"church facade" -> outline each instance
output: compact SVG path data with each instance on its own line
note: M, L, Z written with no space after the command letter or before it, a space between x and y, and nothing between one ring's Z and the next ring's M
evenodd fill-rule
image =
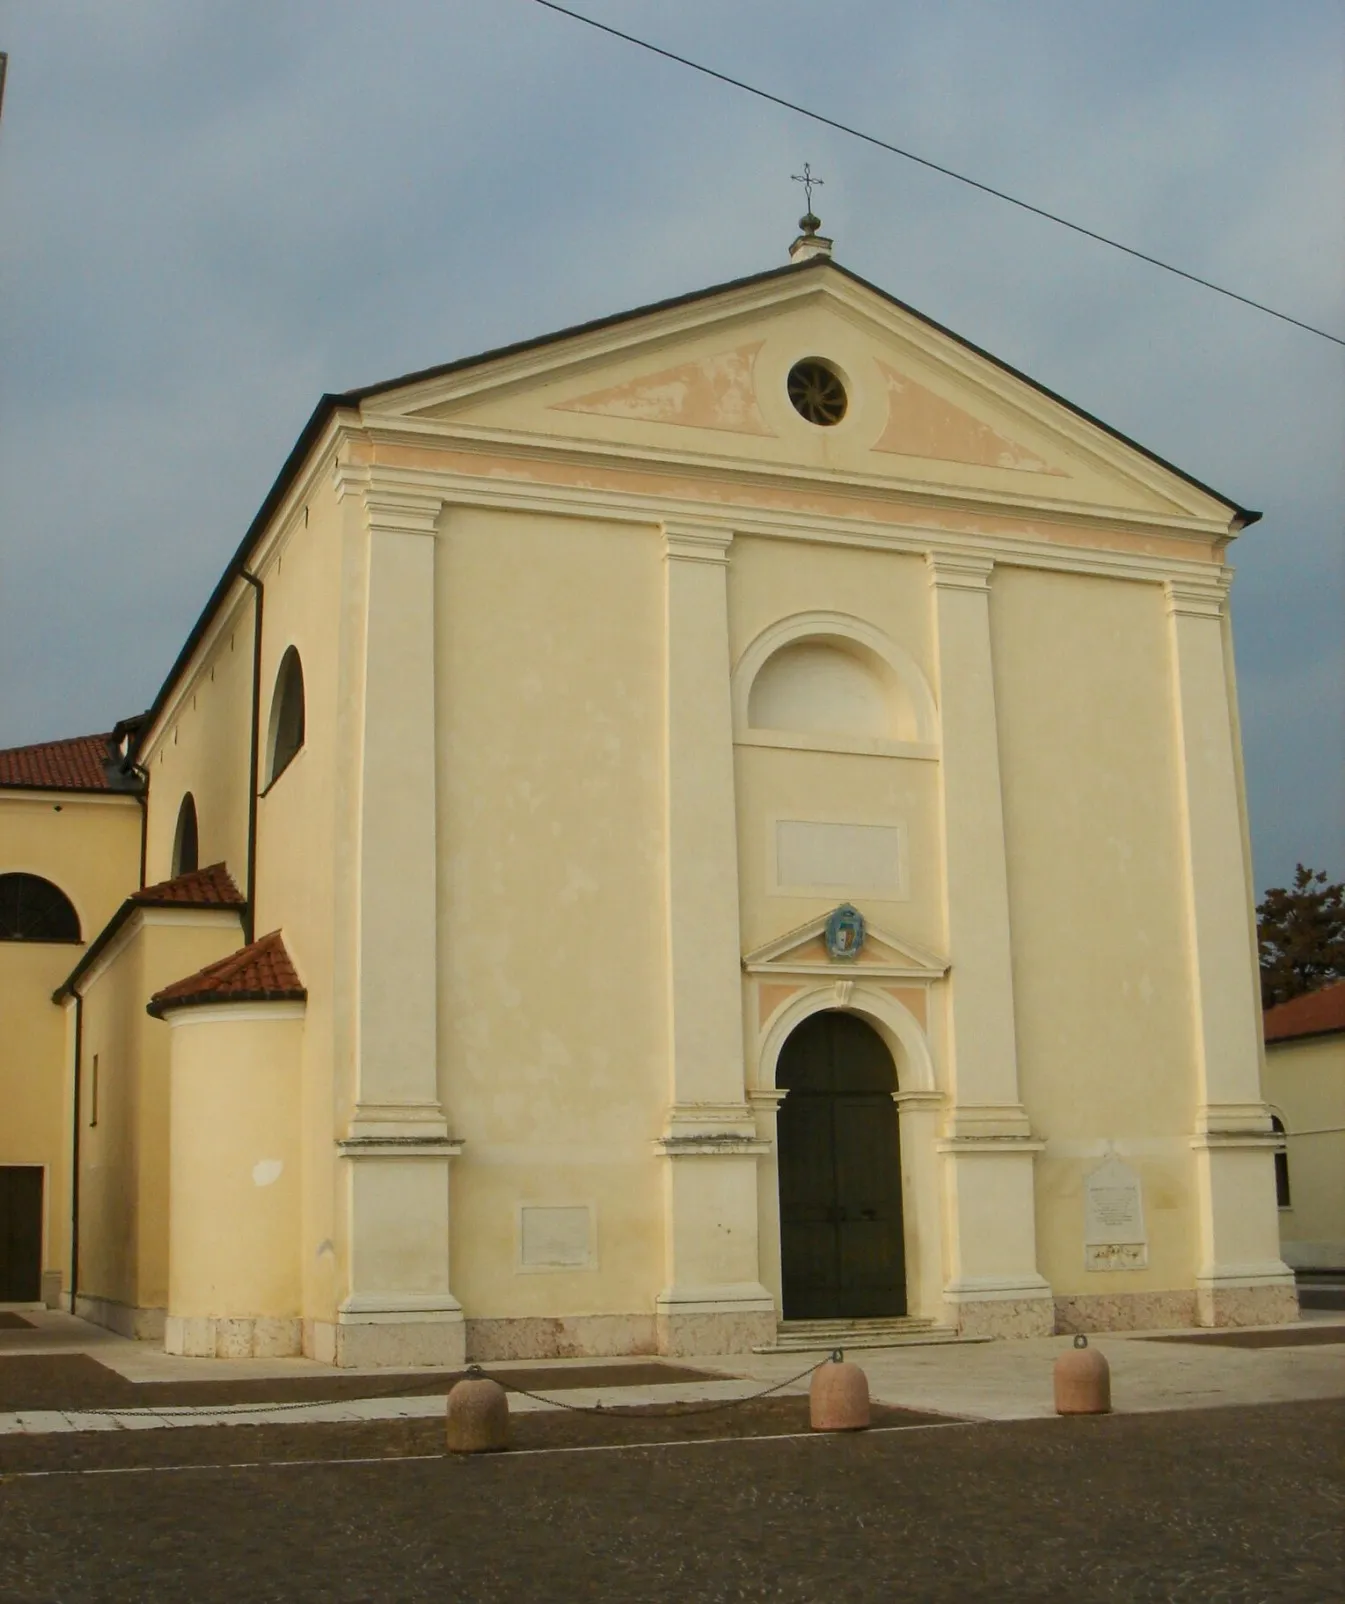
M845 270L811 234L779 270L365 390L323 397L146 716L121 728L107 766L144 829L139 873L56 984L23 1002L65 1021L58 1054L37 1067L63 1097L47 1273L82 1312L186 1354L308 1354L344 1366L583 1354L729 1352L775 1342L780 1322L885 1320L973 1335L1281 1321L1297 1311L1292 1277L1279 1257L1271 1120L1266 1107L1225 549L1252 515Z

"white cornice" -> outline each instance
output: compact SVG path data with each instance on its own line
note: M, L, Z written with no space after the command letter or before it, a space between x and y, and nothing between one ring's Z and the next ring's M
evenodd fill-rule
M736 534L909 553L923 558L930 552L974 555L986 562L1147 582L1174 578L1211 579L1225 572L1222 565L1203 560L1130 553L1069 545L1026 536L968 534L932 523L886 524L863 518L733 504L714 509L720 521L731 522ZM670 520L695 526L704 522L706 507L701 500L487 478L461 473L399 467L380 469L380 475L441 493L444 503L584 518L589 520L661 527Z
M257 1001L180 1006L164 1004L161 1015L171 1028L199 1025L294 1021L305 1017L305 1003L294 1000Z
M760 462L753 458L587 438L538 434L454 421L423 420L373 414L364 427L366 437L379 443L424 448L428 443L445 450L500 455L586 467L606 465L647 469L650 463L697 477L741 482L797 493L804 490L887 499L894 503L1002 517L1016 517L1107 529L1121 525L1129 531L1204 541L1230 539L1228 521L1174 509L1163 512L1036 496L1007 489L933 484L928 477L903 479L894 471L881 476Z
M232 905L206 906L183 904L177 907L161 905L135 906L122 925L92 965L79 979L78 991L86 996L93 985L104 975L135 937L146 927L157 926L227 928L230 917L237 925L242 913L241 907Z

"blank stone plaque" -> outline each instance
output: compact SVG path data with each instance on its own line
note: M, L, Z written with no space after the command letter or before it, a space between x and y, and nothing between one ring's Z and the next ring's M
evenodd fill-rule
M903 827L890 826L779 819L776 825L776 878L778 889L844 891L905 900Z
M521 1265L529 1269L585 1268L592 1264L591 1235L591 1214L588 1206L525 1206L520 1209Z
M1115 1154L1110 1154L1097 1169L1085 1176L1085 1269L1092 1271L1145 1269L1148 1262L1148 1243L1143 1214L1140 1177Z

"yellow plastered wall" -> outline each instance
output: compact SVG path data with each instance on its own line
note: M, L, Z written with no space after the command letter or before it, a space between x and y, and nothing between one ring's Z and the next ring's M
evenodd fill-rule
M1188 1140L1194 1117L1193 1041L1183 917L1184 873L1178 833L1176 755L1163 595L1157 586L1001 567L994 576L991 609L1006 834L1020 1087L1035 1132L1048 1142L1035 1167L1039 1267L1057 1294L1113 1294L1189 1288L1194 1282L1197 1243L1193 1163ZM1108 1139L1140 1177L1150 1247L1147 1271L1084 1272L1084 1174L1099 1163Z
M348 623L343 606L343 566L361 559L330 485L320 479L286 519L279 539L252 564L264 586L259 722L256 935L279 928L310 998L303 1034L300 1094L305 1112L302 1226L305 1310L313 1316L330 1319L340 1295L332 1243L340 1234L333 1147L337 1020L349 982L334 975L344 923L336 908L342 872L349 872L355 842L350 824L338 850L338 819L350 817L352 777L358 773L358 725L350 727L351 688L341 642ZM252 595L243 592L219 637L191 675L144 759L150 776L148 880L168 878L180 799L190 790L198 808L200 864L224 860L240 892L246 892L254 612ZM280 663L291 645L299 652L304 677L305 730L303 747L272 785L268 737ZM183 961L172 980L200 966Z
M50 1000L109 917L138 884L141 809L132 796L83 798L69 794L0 792L0 871L36 874L52 882L69 898L79 915L81 943L0 942L0 1165L40 1165L45 1168L43 1268L50 1289L55 1276L68 1285L69 1253L69 1159L71 1148L68 1104L74 1047L64 1010Z
M300 1313L299 1236L300 1187L299 1068L303 1021L282 1007L235 1006L179 1010L171 1019L172 1111L171 1120L172 1229L169 1312L179 1316L296 1318Z
M1285 1125L1290 1187L1290 1206L1279 1211L1280 1235L1285 1259L1293 1268L1345 1270L1345 1128L1345 1032L1326 1036L1266 1045L1264 1084L1266 1100Z
M80 1128L80 1199L79 1294L134 1310L162 1310L167 1304L170 1080L168 1029L145 1012L146 1001L155 991L238 948L238 916L224 912L152 909L135 912L84 985Z
M455 509L446 516L437 558L440 1049L441 1092L452 1130L467 1143L452 1169L452 1285L469 1318L648 1312L663 1281L660 1173L652 1146L668 1096L662 873L662 538L653 528ZM525 1204L593 1208L599 1271L519 1271L518 1209Z
M322 1245L336 1240L340 1230L335 1171L335 1011L349 1004L334 972L336 948L346 926L337 907L337 876L351 855L338 846L338 821L359 766L352 755L340 761L343 716L340 637L345 524L329 484L312 485L305 514L300 512L275 562L266 566L262 672L260 798L258 804L256 934L279 929L309 996L305 1019L291 1028L299 1037L298 1097L305 1113L300 1240L305 1314L330 1320L340 1296L334 1251ZM298 650L305 677L305 740L302 748L274 784L268 784L266 745L280 661L291 644Z
M196 805L200 867L223 861L242 892L246 876L248 753L253 642L253 618L250 598L233 611L207 656L183 684L168 721L140 757L149 779L145 882L152 884L171 878L178 817L183 798L190 791Z

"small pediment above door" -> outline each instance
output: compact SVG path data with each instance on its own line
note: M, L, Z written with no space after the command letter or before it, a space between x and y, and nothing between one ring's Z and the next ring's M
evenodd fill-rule
M745 955L743 962L746 972L757 975L825 975L839 979L847 976L932 981L945 975L949 961L916 944L864 923L862 940L853 955L834 955L835 941L828 939L828 930L840 913L842 930L853 926L844 916L850 905L820 916Z

